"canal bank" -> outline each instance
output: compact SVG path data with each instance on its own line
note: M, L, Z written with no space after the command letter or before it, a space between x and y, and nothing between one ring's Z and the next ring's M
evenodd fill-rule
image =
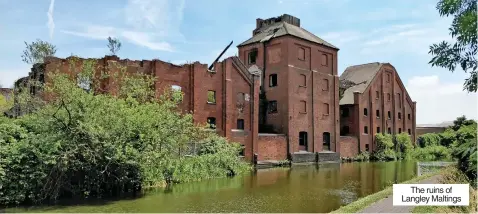
M214 179L197 182L186 183L174 185L168 188L157 188L146 192L143 196L134 198L111 200L63 201L54 206L7 208L4 212L147 212L330 212L366 196L380 191L392 184L409 180L416 176L416 162L397 161L392 162L333 163L308 165L295 165L285 168L276 168L256 170L247 175L230 178Z

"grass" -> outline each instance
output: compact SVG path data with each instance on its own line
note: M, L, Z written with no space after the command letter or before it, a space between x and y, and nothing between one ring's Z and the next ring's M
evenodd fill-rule
M393 193L393 185L392 185L383 190L373 194L364 197L360 199L342 207L330 213L355 213L360 211L374 203L384 198L385 198ZM415 183L433 176L439 173L439 172L440 171L432 173L423 175L404 182L401 184L406 184Z

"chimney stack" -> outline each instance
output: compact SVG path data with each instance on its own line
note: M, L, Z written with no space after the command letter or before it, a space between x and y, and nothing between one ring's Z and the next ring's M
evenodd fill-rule
M261 30L267 26L269 26L279 22L285 22L292 25L299 27L300 27L300 19L291 15L287 14L283 14L283 15L276 17L269 18L264 20L259 18L256 19L256 28L253 32L253 35L255 35L261 31L259 30Z

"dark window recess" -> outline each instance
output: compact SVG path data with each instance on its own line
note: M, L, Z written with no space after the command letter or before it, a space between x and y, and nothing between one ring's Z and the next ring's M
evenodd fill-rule
M379 99L380 96L379 91L376 91L376 99Z
M344 126L341 128L341 132L340 135L345 136L349 134L350 132L349 126Z
M388 110L387 114L389 121L391 118L391 112L389 111Z
M363 113L364 111L364 116L368 116L368 109L366 108L364 108Z
M370 149L369 148L369 144L365 144L365 148L368 153Z
M258 53L257 49L252 49L250 53L249 51L248 58L248 63L251 64L256 64L256 61Z
M387 93L387 100L390 101L391 101L391 97L390 93Z
M408 120L411 120L411 114L408 114Z
M209 90L207 96L208 96L207 99L208 99L207 102L211 104L215 104L216 102L216 92L211 90Z
M237 122L237 129L242 130L244 130L244 120L242 119L238 119Z
M268 106L268 112L271 113L276 113L277 111L277 101L269 101Z
M306 146L307 144L307 132L299 132L299 145L302 146Z
M388 134L391 134L391 128L388 128Z
M377 127L376 129L376 133L380 133L381 132L380 127Z
M398 116L399 121L401 118L401 113L399 111Z
M411 135L411 129L408 129L408 134Z
M380 110L376 110L376 117L379 118L380 116Z
M343 108L341 112L342 117L349 117L349 109L347 108Z
M269 77L269 86L272 87L276 87L277 85L277 74L271 74Z
M364 126L364 133L367 134L368 134L368 126Z
M398 134L402 133L402 129L400 127L398 133Z
M209 123L209 128L214 129L216 129L216 118L212 117L208 117L207 120L208 125Z

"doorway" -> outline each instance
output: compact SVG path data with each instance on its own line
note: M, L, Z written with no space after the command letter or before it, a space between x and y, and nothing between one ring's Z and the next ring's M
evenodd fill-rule
M299 132L299 151L308 151L307 138L308 140L307 132Z
M330 151L330 133L328 132L324 132L323 135L323 150Z

